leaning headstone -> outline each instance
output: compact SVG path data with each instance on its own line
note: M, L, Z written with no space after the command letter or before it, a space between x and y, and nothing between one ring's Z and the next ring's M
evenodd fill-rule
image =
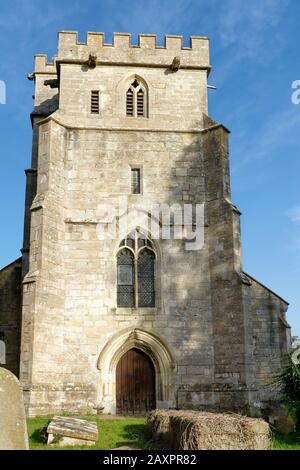
M47 428L48 438L47 443L48 445L67 446L77 445L78 446L90 446L95 445L98 439L98 430L96 422L92 422L75 418L57 416L52 419Z
M29 450L27 429L25 412L22 392L20 384L17 378L12 373L5 369L0 368L0 450Z

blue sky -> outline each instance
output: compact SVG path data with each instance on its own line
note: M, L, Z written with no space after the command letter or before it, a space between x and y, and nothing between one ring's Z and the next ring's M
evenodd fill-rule
M253 0L249 2L242 0L111 0L88 0L82 1L70 0L0 0L0 80L5 81L7 89L7 105L0 105L1 166L0 199L1 206L0 267L4 266L19 256L22 242L25 178L23 170L30 166L31 132L29 114L32 109L33 84L26 79L26 74L32 71L34 53L47 53L51 58L56 52L58 30L78 30L80 39L85 40L86 31L105 31L107 43L114 31L131 32L135 43L138 33L156 33L162 45L164 34L181 34L187 46L190 35L207 35L210 39L212 71L209 82L219 89L209 92L209 114L231 130L230 151L232 182L232 199L242 212L242 230L244 269L291 302L288 317L294 333L300 335L300 183L300 105L291 104L292 82L300 78L299 46L300 42L300 2L296 0Z

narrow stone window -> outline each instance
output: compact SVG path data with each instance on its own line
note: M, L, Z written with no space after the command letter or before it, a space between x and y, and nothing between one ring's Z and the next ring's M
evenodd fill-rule
M140 194L141 192L141 180L140 169L132 169L131 172L131 190L132 194Z
M120 247L117 257L117 306L122 308L132 308L136 307L143 308L151 308L155 307L155 282L156 257L152 242L137 230L136 230L120 243Z
M98 90L95 90L91 91L91 114L99 114L99 92Z

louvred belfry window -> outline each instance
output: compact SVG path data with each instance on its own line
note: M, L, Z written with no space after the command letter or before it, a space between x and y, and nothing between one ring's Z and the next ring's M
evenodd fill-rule
M140 89L137 94L137 116L144 116L144 91L141 89Z
M99 114L99 92L98 90L94 90L92 91L91 92L91 113L94 114Z
M134 94L132 90L130 89L128 89L126 96L126 112L127 116L133 116L134 114Z
M147 104L147 95L146 88L139 80L135 79L136 80L132 81L126 93L126 115L134 117L146 117L147 113L146 114Z
M155 307L155 281L156 257L152 242L137 230L121 242L117 257L117 306L121 308L132 308L136 307L143 308L150 308Z

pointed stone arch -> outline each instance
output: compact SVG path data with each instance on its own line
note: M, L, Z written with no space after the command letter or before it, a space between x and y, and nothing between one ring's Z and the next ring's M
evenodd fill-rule
M129 328L117 334L110 339L101 351L98 361L98 369L100 370L101 390L101 403L104 408L104 413L116 413L116 370L118 362L125 353L131 349L136 348L146 353L153 363L155 369L156 387L156 400L158 408L169 408L175 406L174 376L175 364L172 353L166 344L157 336L151 332L138 328Z
M137 95L138 91L143 92L144 106L144 114L140 117L148 118L149 116L150 101L149 94L149 86L147 80L141 76L137 74L130 74L123 78L119 83L117 89L118 100L117 101L117 106L121 116L128 116L126 108L127 97L127 93L130 89L133 94L132 98L134 101L137 99ZM134 107L132 117L139 117L136 108L135 110L137 102L133 104ZM135 90L135 85L134 85L135 81L138 84Z
M156 257L155 270L155 308L158 309L162 307L162 268L161 270L162 262L162 255L161 248L157 234L161 228L160 220L152 215L150 211L134 206L127 211L115 217L113 221L116 224L118 236L114 248L114 255L116 257L119 250L121 241L128 236L129 233L137 230L145 236L145 237L150 239L153 246ZM116 280L117 277L115 265L112 269ZM154 228L154 233L150 230Z

